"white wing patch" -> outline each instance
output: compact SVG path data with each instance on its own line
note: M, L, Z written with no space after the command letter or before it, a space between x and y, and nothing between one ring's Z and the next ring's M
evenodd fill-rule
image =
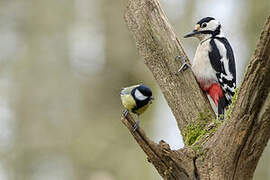
M222 73L220 75L221 78L224 78L228 80L228 81L232 81L233 79L233 77L231 73L229 72L225 72L229 74L230 75L226 75ZM225 63L224 60L223 62Z
M233 79L234 79L232 74L229 70L229 59L227 57L225 45L217 40L215 40L215 42L222 58L220 61L223 63L224 67L224 73L220 73L219 82L220 83L222 88L225 93L225 96L227 100L231 100L232 99L232 95L231 94L233 94L235 90L236 84L234 83L233 82L232 87L229 85L224 83L223 80L229 81L233 81ZM232 92L229 94L228 91ZM224 74L225 73L227 74Z
M225 73L228 75L222 74L221 73L221 78L225 77L226 79L230 81L233 80L233 76L229 70L229 59L227 59L227 53L226 55L227 49L226 51L225 45L217 40L214 40L221 56L222 56L222 59L219 61L223 62Z
M148 98L148 97L143 95L137 88L135 91L135 98L141 101L142 101Z

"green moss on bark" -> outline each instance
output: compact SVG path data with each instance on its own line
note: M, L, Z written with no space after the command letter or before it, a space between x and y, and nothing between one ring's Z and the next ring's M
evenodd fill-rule
M191 145L195 143L197 141L204 135L206 134L206 130L204 128L201 124L198 124L192 125L191 124L187 126L185 135L186 139L185 140L185 144L190 146Z
M232 110L236 101L238 92L236 91L238 90L236 87L235 92L235 93L232 99L232 103L231 104L226 111L225 115L226 119L230 119L231 117Z
M210 135L216 132L218 128L222 123L222 120L218 119L213 119L210 112L206 110L204 113L199 113L198 117L193 123L188 125L184 133L185 139L185 144L189 146L193 145L195 143L200 140L200 139L206 135Z
M185 139L185 144L190 146L191 145L195 143L197 141L208 132L207 131L205 128L208 122L211 122L211 115L208 109L203 113L199 113L198 118L193 123L188 125L184 133Z

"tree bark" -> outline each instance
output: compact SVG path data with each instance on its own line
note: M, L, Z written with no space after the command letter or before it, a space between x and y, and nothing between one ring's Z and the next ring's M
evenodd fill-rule
M176 119L183 136L185 139L185 133L183 133L186 127L196 119L198 118L200 113L208 112L210 117L215 117L208 100L199 87L192 73L191 69L187 69L184 73L176 74L181 65L181 61L174 58L179 55L184 61L188 59L181 45L172 28L169 24L165 15L160 6L159 1L134 0L136 1L129 1L129 5L125 15L125 19L129 28L133 35L140 54L144 57L145 63L152 73L167 101Z
M176 36L157 0L130 0L124 17L129 29L133 36L140 54L144 57L145 63L152 73L160 87L175 117L181 132L185 141L185 147L176 151L172 151L167 143L163 141L157 144L149 140L141 128L134 132L132 128L134 124L134 120L130 115L126 118L122 117L122 122L126 125L135 139L147 155L149 161L154 165L161 176L165 179L252 179L256 167L259 159L270 137L270 83L269 79L270 69L270 17L267 19L255 52L249 64L248 68L234 104L228 111L226 118L223 123L215 119L215 115L205 95L199 87L190 68L178 75L176 72L181 65L180 61L174 60L178 54L183 59L188 59L180 42Z

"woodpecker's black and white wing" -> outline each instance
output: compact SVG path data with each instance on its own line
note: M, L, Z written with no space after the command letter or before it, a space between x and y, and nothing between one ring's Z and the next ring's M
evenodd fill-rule
M225 103L227 107L231 102L233 96L234 96L236 85L236 74L235 61L233 51L227 39L223 37L215 37L210 40L211 51L210 49L209 54L210 61L212 66L216 72L217 79L223 91L225 98Z

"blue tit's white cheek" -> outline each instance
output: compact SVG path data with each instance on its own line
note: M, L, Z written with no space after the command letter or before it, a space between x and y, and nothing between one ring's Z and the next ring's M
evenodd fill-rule
M136 89L134 95L136 99L142 101L147 99L148 97L143 95L138 89Z

